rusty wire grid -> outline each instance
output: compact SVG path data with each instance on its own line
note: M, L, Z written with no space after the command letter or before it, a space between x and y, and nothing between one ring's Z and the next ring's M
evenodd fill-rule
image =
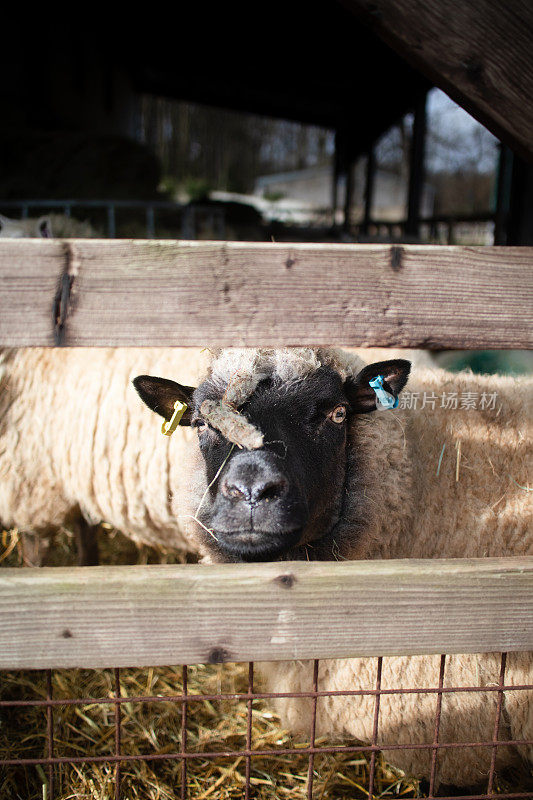
M377 676L374 688L329 691L319 688L319 660L313 662L312 688L308 691L275 693L254 691L254 663L247 665L246 692L191 693L188 689L189 667L181 666L181 690L178 694L122 696L121 687L121 669L113 669L110 697L56 697L53 693L53 671L45 671L45 698L19 699L2 696L0 700L0 714L26 709L44 712L42 735L44 742L41 755L20 758L16 754L0 758L0 769L36 767L47 770L44 793L46 800L60 800L57 788L57 771L65 766L108 764L114 771L114 800L127 800L122 788L124 769L134 762L173 762L178 766L175 796L187 800L195 800L188 782L188 771L194 760L206 763L213 759L239 759L244 761L244 786L238 785L246 800L256 797L253 776L254 760L283 756L307 759L307 778L304 796L310 800L319 796L315 790L315 758L328 754L363 754L368 760L368 786L359 788L354 797L367 797L371 800L388 795L375 791L377 758L380 750L429 750L431 754L431 769L427 791L409 795L431 798L436 797L439 752L449 748L491 748L490 767L484 792L459 795L466 800L489 800L494 797L513 799L533 797L532 791L501 790L496 774L496 757L498 748L504 746L533 746L533 740L513 740L501 736L501 718L505 692L533 690L533 685L505 685L506 656L503 652L500 659L499 680L495 685L454 687L444 686L446 656L441 656L438 686L425 688L415 687L404 689L382 687L382 657L377 658ZM307 745L266 748L257 747L253 740L252 718L254 703L278 697L305 698L311 701L311 726ZM435 718L433 740L423 743L378 743L380 703L384 695L411 694L435 694ZM364 695L375 697L372 739L369 744L324 744L316 740L318 699L325 697L346 697ZM161 752L139 753L124 753L122 730L123 726L122 709L137 704L170 704L179 707L180 746L174 749L163 746ZM212 703L226 700L244 703L246 718L244 746L223 749L188 747L188 718L191 707L197 702ZM450 693L498 693L492 739L485 741L439 741L443 696ZM87 752L75 755L58 755L55 742L58 737L55 715L56 709L69 706L79 710L88 706L106 707L113 712L111 723L113 733L112 750L104 753ZM219 796L212 788L197 796L215 798ZM327 797L323 788L319 797Z

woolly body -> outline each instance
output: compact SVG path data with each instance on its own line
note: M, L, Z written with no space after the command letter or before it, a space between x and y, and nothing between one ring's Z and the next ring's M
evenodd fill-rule
M187 460L195 435L189 428L181 429L169 438L160 434L161 427L139 401L131 382L140 369L196 381L199 371L205 371L207 356L198 350L142 349L33 349L3 350L0 366L0 519L4 525L37 531L43 536L81 515L90 523L106 520L136 541L171 548L185 549L189 546L184 531L187 520L183 518L184 485L189 475Z
M402 409L353 416L342 515L328 541L289 553L287 558L422 558L533 555L532 500L526 488L531 479L532 382L528 379L452 374L439 370L422 369L409 381L408 391L430 398L432 391L439 399L420 410ZM380 708L378 743L433 743L437 697L433 694L383 695ZM497 693L444 694L442 701L442 718L439 741L492 741ZM375 702L373 697L319 698L317 735L328 733L369 742L372 738ZM334 364L343 376L356 374L362 364L356 355L336 352L331 358L316 350L257 354L252 364L262 374L274 368L289 381L300 380L323 363ZM450 748L439 752L437 783L463 785L481 782L489 772L492 747L469 749ZM438 687L440 660L439 656L384 658L382 688ZM347 659L321 662L318 687L324 691L376 687L376 659ZM498 684L499 658L493 655L448 656L444 686L481 686ZM518 739L533 739L533 700L529 691L505 692L500 735ZM261 665L269 689L280 693L312 690L312 663L293 662ZM429 777L432 750L387 751L389 760L414 776ZM284 699L277 702L285 723L293 730L310 731L311 702L300 699ZM440 409L442 393L497 394L495 409ZM531 655L510 653L505 678L507 685L531 683L533 670ZM221 382L240 369L237 350L232 352L223 369L215 363L213 373ZM496 762L499 767L512 763L517 754L500 746ZM521 755L533 761L533 748L521 747ZM205 492L205 483L199 482L197 492Z

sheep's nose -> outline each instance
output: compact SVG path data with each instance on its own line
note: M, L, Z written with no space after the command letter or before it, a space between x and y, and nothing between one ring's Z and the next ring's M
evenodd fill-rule
M272 476L258 476L251 473L243 472L233 477L229 476L222 480L220 487L222 493L225 497L234 501L242 501L252 505L273 500L279 500L287 494L289 487L288 481L283 475L279 474Z

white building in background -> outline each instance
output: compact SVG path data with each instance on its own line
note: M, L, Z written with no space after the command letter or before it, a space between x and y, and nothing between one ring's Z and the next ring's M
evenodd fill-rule
M279 194L285 199L296 200L316 208L326 208L331 207L332 199L332 166L325 165L261 176L256 179L254 187L254 194L262 196L273 196Z
M301 209L308 207L311 213L321 209L332 208L332 166L326 165L293 171L261 176L256 179L253 194L265 197L280 195L282 200L274 201L274 205L289 201L298 203ZM407 206L407 178L391 171L377 168L375 178L372 214L372 218L387 221L399 221L405 219ZM357 221L363 217L364 207L365 164L361 161L355 166L353 206L353 219ZM434 192L431 186L426 183L423 194L421 216L429 216L433 213L434 203ZM339 181L338 207L342 208L344 204L344 183Z

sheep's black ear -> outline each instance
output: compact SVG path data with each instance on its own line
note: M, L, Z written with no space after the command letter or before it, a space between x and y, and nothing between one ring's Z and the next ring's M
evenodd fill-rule
M43 216L38 219L37 224L37 228L38 236L42 238L52 238L52 230L51 221L48 216Z
M376 410L376 393L368 383L379 375L383 376L383 388L389 393L397 397L407 382L411 367L411 362L401 359L395 359L376 363L365 366L354 378L349 378L345 384L345 390L353 411L357 413L366 413Z
M180 421L180 425L191 425L192 398L194 387L183 386L171 380L145 375L140 375L133 380L134 386L142 400L149 408L169 421L174 412L174 403L179 400L188 406Z

